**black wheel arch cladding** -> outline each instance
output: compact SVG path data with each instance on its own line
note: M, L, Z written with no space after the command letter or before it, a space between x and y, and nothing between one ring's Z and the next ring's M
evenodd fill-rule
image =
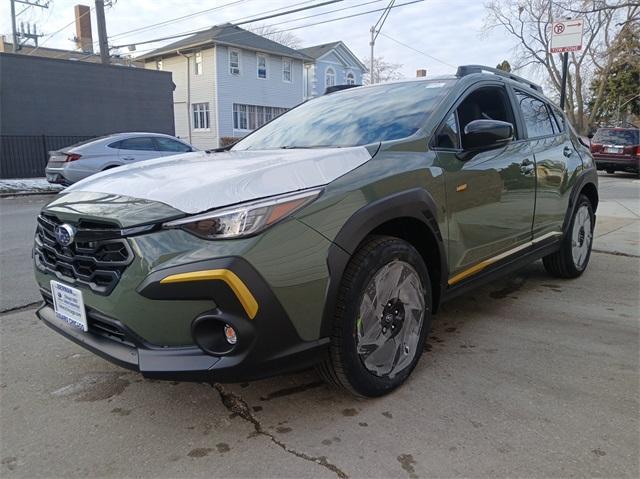
M329 249L327 260L329 272L329 282L327 288L320 332L321 337L329 336L337 302L338 292L346 267L352 256L365 239L369 235L385 224L405 218L412 221L416 221L428 229L437 246L438 264L439 277L431 277L431 282L438 285L441 295L446 289L448 274L448 268L442 235L437 222L438 212L437 204L427 190L420 188L415 188L382 198L366 205L354 213L346 222L338 233ZM436 299L434 296L434 310L437 306Z

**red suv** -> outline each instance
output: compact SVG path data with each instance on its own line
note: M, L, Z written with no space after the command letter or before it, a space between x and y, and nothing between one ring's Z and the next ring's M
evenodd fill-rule
M596 163L598 170L605 170L612 175L616 171L625 171L634 172L640 175L640 130L637 128L599 128L591 140L591 152Z

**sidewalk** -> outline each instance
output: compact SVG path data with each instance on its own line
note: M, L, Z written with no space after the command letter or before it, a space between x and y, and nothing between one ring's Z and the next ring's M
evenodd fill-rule
M640 257L640 180L600 175L599 182L600 197L602 198L598 206L595 235L593 249L596 251L631 256Z
M17 195L40 194L53 194L61 191L65 188L60 185L56 185L48 183L45 178L29 178L25 179L0 179L0 197Z

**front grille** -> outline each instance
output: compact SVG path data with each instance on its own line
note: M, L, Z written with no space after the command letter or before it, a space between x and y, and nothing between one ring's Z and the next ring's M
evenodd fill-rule
M41 215L38 219L38 223L35 238L34 254L36 266L41 270L52 274L70 284L86 286L98 294L107 295L115 288L123 272L133 260L133 253L126 239L122 238L85 241L76 241L68 246L61 246L55 238L55 227L62 224L56 217ZM78 238L82 238L83 234L82 224L78 226Z

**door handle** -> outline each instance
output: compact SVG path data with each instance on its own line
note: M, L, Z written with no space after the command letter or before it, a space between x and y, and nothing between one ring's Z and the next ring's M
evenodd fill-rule
M135 157L124 157L121 159L129 161L135 160Z
M563 150L563 152L564 156L568 158L569 157L572 155L573 151L573 149L567 146L565 146Z
M522 161L520 167L521 172L526 175L532 172L534 172L533 171L535 167L535 162L528 158Z

